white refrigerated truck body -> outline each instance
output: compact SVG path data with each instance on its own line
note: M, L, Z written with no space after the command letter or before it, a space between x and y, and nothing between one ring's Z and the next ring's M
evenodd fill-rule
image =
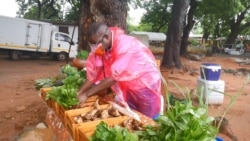
M42 22L38 21L2 16L0 14L0 52L4 52L9 54L12 59L16 60L23 55L36 56L44 56L44 55L53 57L60 61L64 60L68 58L74 58L77 53L77 47L71 40L70 36L67 34L53 31L54 27L51 23Z

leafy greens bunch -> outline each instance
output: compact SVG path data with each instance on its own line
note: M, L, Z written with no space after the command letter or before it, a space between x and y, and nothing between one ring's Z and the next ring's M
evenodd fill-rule
M39 79L36 79L35 82L35 88L36 90L40 90L40 88L42 88L51 87L55 85L56 81L54 78L43 78Z
M46 96L46 100L51 99L55 101L60 105L64 107L65 109L69 109L77 105L79 101L78 100L76 97L77 96L77 92L85 80L86 78L86 71L84 70L79 71L74 67L68 64L62 67L62 73L66 74L67 76L66 78L62 80L63 85L62 86L52 87L52 88L48 93Z
M207 110L207 106L204 104L197 107L193 106L191 100L187 100L186 102L176 101L173 106L172 106L162 115L156 120L156 126L152 126L150 125L146 126L143 130L137 131L133 134L133 138L130 138L130 141L215 141L215 138L218 132L218 129L212 125L214 118L208 116ZM92 139L98 139L101 141L105 139L113 140L119 137L120 141L125 141L120 136L122 135L124 139L127 134L119 134L114 131L116 129L111 129L102 123L102 125L98 126L94 135ZM137 137L134 137L135 135L136 133ZM122 128L124 127L119 127ZM95 141L97 140L92 140Z
M108 124L103 121L101 121L100 124L97 125L97 128L95 132L93 137L89 140L92 141L138 141L138 136L135 134L128 131L127 129L120 126L109 127Z
M89 52L85 50L81 50L77 53L76 58L77 58L81 59L86 60L89 54Z
M176 101L174 106L170 106L172 107L155 121L157 122L157 127L148 126L142 131L137 131L137 135L139 136L140 140L141 141L160 141L164 140L169 141L189 141L193 140L202 141L214 141L216 136L218 132L218 129L212 125L212 123L214 119L213 117L209 117L207 112L207 108L205 105L197 107L193 106L191 101L186 101L188 102L183 103Z

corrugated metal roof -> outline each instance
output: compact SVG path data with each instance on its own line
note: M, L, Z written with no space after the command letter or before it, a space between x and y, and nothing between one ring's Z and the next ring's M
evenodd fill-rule
M140 34L143 35L148 35L150 41L165 41L166 39L166 35L163 33L153 32L149 32L137 31L133 31L129 33L132 34L138 34L136 35Z

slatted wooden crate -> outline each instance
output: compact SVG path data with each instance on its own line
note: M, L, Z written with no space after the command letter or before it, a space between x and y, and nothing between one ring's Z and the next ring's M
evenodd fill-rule
M81 131L79 132L87 132L89 131L94 132L96 128L96 124L97 126L101 121L105 121L112 125L120 123L126 119L128 118L128 116L114 117L100 120L91 121L80 123L77 124L74 120L74 117L78 116L82 114L85 114L94 109L93 105L92 107L87 107L79 109L72 110L66 111L65 115L66 123L66 127L73 137L75 141L80 141L79 138L82 139L84 135L82 133L80 137L78 131L79 126L80 127L88 127L86 128L81 128ZM100 108L103 109L107 109L109 106L109 104L104 104L106 105L100 105Z
M66 126L66 111L75 110L75 108L71 109L66 109L62 106L57 103L56 102L57 106L55 111L56 113L56 114L62 121L65 126ZM98 96L96 95L94 96L92 96L87 99L86 102L81 105L81 107L93 107L95 103L95 102L98 98Z
M96 126L102 121L106 122L109 126L120 125L124 121L129 118L128 116L124 116L109 118L101 120L98 120L86 122L78 124L75 123L73 119L74 117L79 115L83 113L86 113L94 109L94 105L97 99L101 98L97 96L95 96L89 97L83 105L80 106L84 108L66 110L61 106L57 103L52 100L45 100L47 92L52 89L51 88L47 88L45 89L41 89L41 94L43 99L47 104L50 107L54 110L56 114L61 120L66 128L70 133L75 141L88 141L91 136L93 136L94 133L96 129ZM139 115L141 119L143 124L155 124L153 120L138 112L137 112ZM103 100L104 99L101 104L105 105L101 105L100 104L101 108L106 108L110 105L106 103L105 104L106 99L104 96ZM109 97L108 100L110 99Z
M46 102L47 106L54 110L55 112L58 108L58 105L55 101L50 99L46 100L47 93L53 88L41 88L40 90L41 94L41 98Z
M106 119L93 121L91 122L82 123L76 126L76 135L77 135L75 139L75 141L89 141L89 138L94 135L94 133L98 124L102 121L103 121L108 124L108 125L112 127L112 126L119 125L121 126L123 122L129 118L128 116L121 116L119 117L108 118Z
M108 126L112 127L116 125L118 125L122 126L122 123L130 117L128 116L122 116L120 117L110 118L102 120L99 120L82 124L80 124L75 127L76 129L76 133L74 134L78 135L75 137L75 141L89 141L89 139L93 136L97 126L101 121L103 121L108 124ZM145 126L149 124L153 126L157 125L156 124L152 119L140 113L141 112L133 111L136 112L138 114L141 120L141 124L142 122L143 126Z
M46 101L46 97L47 93L53 88L42 88L40 89L41 97L44 101Z
M73 137L74 139L76 136L76 132L75 132L77 124L75 123L74 118L75 117L81 114L83 114L88 112L94 109L94 106L88 106L90 107L78 108L80 109L69 110L65 112L65 125L66 127ZM104 108L109 106L108 105L103 105L100 107Z

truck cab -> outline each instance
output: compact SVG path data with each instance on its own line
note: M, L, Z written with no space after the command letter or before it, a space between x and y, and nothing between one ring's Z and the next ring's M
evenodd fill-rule
M77 44L72 41L68 34L63 33L59 32L52 32L51 43L50 47L50 51L56 59L60 61L63 60L67 59L67 57L72 58L74 58L76 56L77 52Z

